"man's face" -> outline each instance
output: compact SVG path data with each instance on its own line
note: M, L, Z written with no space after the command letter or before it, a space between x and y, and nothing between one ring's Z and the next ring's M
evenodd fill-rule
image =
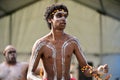
M5 58L8 63L12 64L16 63L16 50L13 48L8 48L5 53Z
M59 11L55 13L52 20L51 19L53 27L53 28L60 29L58 30L63 30L65 28L67 19L66 20L67 16L67 12Z

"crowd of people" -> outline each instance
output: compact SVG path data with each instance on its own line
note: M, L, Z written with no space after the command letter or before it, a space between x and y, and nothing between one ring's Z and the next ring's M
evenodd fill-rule
M16 49L12 45L8 45L4 50L3 53L5 60L5 61L0 64L0 80L41 80L42 77L42 80L75 80L70 74L70 67L71 63L72 55L75 55L78 61L81 68L81 70L84 74L85 76L90 77L94 77L98 80L109 80L110 76L111 75L106 75L104 79L101 79L101 75L107 74L108 72L108 66L107 64L103 65L101 65L97 68L95 68L91 66L88 64L86 59L81 48L81 45L79 41L76 37L70 35L64 32L65 26L66 28L67 19L69 12L66 6L62 4L53 4L46 8L46 11L44 16L48 25L48 27L50 30L50 32L48 34L41 38L37 40L33 46L30 59L30 62L18 62L16 56L17 58L17 53ZM43 68L39 68L39 62L41 61L43 65Z

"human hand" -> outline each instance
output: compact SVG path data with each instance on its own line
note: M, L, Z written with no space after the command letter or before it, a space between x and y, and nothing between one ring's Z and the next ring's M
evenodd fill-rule
M108 65L109 64L104 64L106 65L101 65L97 68L98 72L98 74L102 75L106 73L108 73L109 70Z
M109 80L111 76L111 74L107 74L109 70L109 68L108 68L108 64L105 64L105 65L100 65L97 69L98 70L98 74L101 76L99 77L101 80ZM103 77L104 76L104 77ZM101 78L100 77L101 77ZM103 79L102 79L103 78Z

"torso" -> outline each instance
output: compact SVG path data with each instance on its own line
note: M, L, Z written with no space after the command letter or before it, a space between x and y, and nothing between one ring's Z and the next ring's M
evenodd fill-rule
M43 42L40 41L38 45L39 46L36 50L36 51L40 49L42 46L43 54L41 56L42 59L44 64L43 64L47 73L47 76L48 80L63 80L61 79L66 80L70 80L69 69L70 71L70 65L72 54L74 50L74 45L76 42L75 38L71 37L67 37L67 38L63 40L58 42L46 40L41 41Z
M25 66L24 68L24 63L15 63L17 64L13 66L9 66L5 63L1 63L3 64L0 64L0 80L24 80L24 76L23 72L25 69L24 70Z

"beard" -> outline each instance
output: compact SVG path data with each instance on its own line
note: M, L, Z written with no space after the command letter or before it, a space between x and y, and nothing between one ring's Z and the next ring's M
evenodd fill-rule
M13 58L6 59L8 64L16 64L16 58L15 57L11 57Z

